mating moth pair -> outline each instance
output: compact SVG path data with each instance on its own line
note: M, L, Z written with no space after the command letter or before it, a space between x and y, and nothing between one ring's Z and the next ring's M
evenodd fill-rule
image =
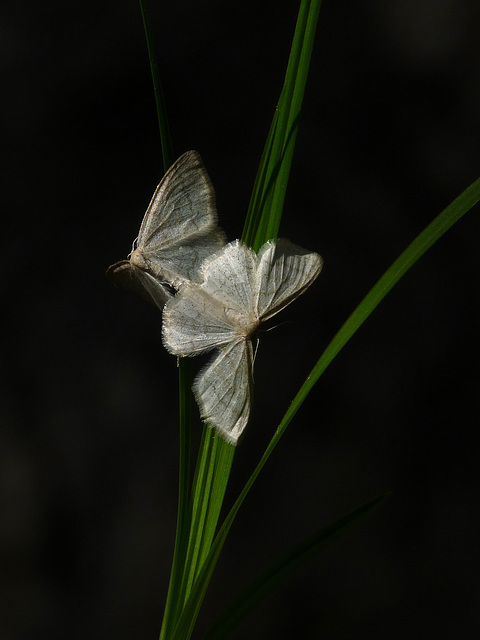
M163 344L169 352L178 356L193 356L216 349L215 356L195 378L193 390L202 418L230 443L236 444L249 419L253 389L253 352L252 339L261 323L272 317L305 291L320 273L323 263L320 255L305 250L285 240L270 241L263 245L258 254L238 240L225 244L225 234L217 225L214 191L198 152L190 151L181 156L168 171L157 188L144 217L134 249L128 259L110 266L106 274L119 286L136 289L149 298L163 311Z

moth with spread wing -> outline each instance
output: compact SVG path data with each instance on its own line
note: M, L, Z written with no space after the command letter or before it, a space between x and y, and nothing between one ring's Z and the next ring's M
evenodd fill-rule
M193 390L203 419L217 430L223 438L235 445L248 422L253 391L253 353L252 338L261 323L275 315L305 291L320 273L323 262L318 254L304 250L286 240L270 241L263 245L258 254L237 240L227 245L205 260L200 270L201 283L184 283L175 297L169 299L163 310L163 342L168 351L178 356L193 356L217 348L218 352L194 380Z

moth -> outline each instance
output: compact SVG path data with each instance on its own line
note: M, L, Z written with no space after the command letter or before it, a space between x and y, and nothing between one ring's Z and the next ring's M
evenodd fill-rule
M279 312L303 293L319 275L323 264L322 258L316 253L307 251L285 240L270 241L263 245L258 254L237 240L228 244L207 259L200 268L201 282L183 284L174 298L169 299L163 310L163 343L169 352L178 356L192 356L217 349L213 358L194 380L193 390L203 419L217 430L224 439L235 445L248 422L253 394L253 350L252 339L261 324Z
M135 290L161 308L173 293L185 282L198 281L199 267L205 259L225 244L225 234L217 225L217 218L214 189L199 154L195 151L187 151L169 169L156 189L144 217L132 252L127 259L111 265L106 274L118 287Z

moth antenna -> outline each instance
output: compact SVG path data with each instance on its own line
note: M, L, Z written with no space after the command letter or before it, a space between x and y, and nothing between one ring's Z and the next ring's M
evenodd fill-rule
M293 324L293 321L291 320L286 320L266 329L263 329L264 332L268 332L282 326L282 325L289 324Z
M257 335L256 340L253 358L253 365L255 362L259 345L260 340L258 336ZM252 373L252 379L253 377L253 371Z

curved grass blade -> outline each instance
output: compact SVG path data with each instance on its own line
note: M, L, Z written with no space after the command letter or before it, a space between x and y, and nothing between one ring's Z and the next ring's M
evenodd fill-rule
M268 239L276 239L280 223L290 171L300 115L313 47L321 0L302 0L298 16L286 73L283 87L267 138L257 174L242 235L242 240L257 251Z
M257 466L244 487L218 534L219 543L228 531L243 501L286 429L319 378L336 356L398 281L438 239L480 200L480 178L473 183L436 217L411 243L374 286L353 312L331 341L314 367L287 410L274 435ZM226 533L222 531L225 526Z
M464 215L476 204L480 201L480 177L449 205L414 239L378 281L352 313L331 341L303 384L284 416L267 450L273 448L313 387L326 369L336 356L396 284L419 259L431 247Z
M285 553L241 592L237 598L227 607L206 635L204 640L220 640L225 637L266 597L284 580L321 551L340 538L385 501L388 494L384 494L365 503L333 523L323 527L313 534Z

